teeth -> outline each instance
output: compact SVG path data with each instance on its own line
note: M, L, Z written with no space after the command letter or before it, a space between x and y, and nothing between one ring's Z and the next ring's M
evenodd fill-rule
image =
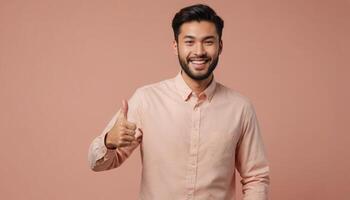
M207 61L204 60L198 61L192 60L191 62L195 64L203 64Z

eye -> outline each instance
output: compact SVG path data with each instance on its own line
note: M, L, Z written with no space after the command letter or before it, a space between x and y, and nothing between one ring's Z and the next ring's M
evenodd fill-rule
M213 41L205 41L205 44L209 44L210 45L214 43Z
M193 44L193 41L185 41L185 44Z

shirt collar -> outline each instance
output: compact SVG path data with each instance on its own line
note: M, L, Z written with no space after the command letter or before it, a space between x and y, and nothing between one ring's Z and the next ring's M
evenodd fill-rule
M175 78L175 84L177 89L179 93L182 97L184 101L187 101L190 97L192 93L192 91L191 89L184 80L181 74L181 71L180 71ZM210 102L215 92L216 84L217 84L213 75L213 77L209 85L200 95L205 94L208 99L209 103Z

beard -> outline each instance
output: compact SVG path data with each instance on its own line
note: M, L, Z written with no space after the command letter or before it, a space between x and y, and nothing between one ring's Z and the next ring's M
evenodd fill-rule
M183 71L188 75L191 79L196 80L198 81L207 79L212 73L215 69L218 63L219 59L219 55L215 58L212 61L209 66L206 73L201 75L197 75L192 72L189 66L189 59L185 60L180 57L179 50L178 52L178 56L179 62ZM202 56L199 58L207 58L206 56ZM211 61L210 59L208 62Z

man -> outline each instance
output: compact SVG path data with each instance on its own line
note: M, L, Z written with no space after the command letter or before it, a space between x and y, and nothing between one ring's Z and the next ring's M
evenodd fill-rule
M208 200L228 200L235 196L235 167L242 178L244 200L268 200L269 168L257 119L253 106L248 99L237 92L215 81L213 72L218 63L223 46L222 37L223 21L209 6L198 4L181 9L175 16L172 22L175 39L173 44L175 53L179 59L181 70L176 77L139 88L135 92L128 103L124 99L122 107L111 120L101 135L96 138L92 143L89 150L89 159L92 170L99 171L112 169L121 165L139 144L142 161L142 176L140 194L140 200L180 200L185 199Z

